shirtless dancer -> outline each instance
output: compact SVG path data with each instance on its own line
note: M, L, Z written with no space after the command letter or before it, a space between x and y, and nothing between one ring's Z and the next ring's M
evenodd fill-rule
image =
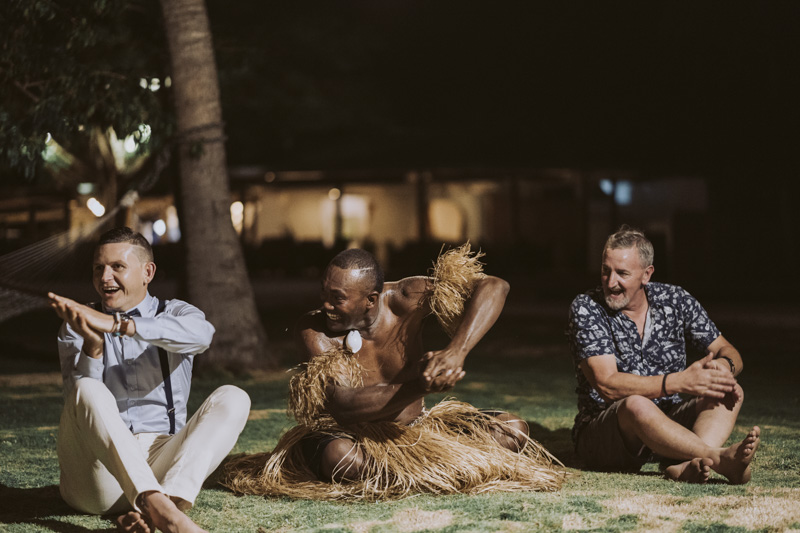
M423 319L431 313L428 301L432 280L422 275L384 284L382 271L372 255L363 250L351 249L338 254L327 267L322 282L322 308L305 315L298 324L297 332L307 357L311 358L343 345L357 354L364 378L363 386L356 388L329 386L327 409L341 426L389 420L404 425L412 423L423 413L423 397L430 393L450 390L465 374L463 367L466 356L496 321L503 307L509 288L508 283L498 277L486 276L476 282L471 296L465 304L463 318L447 346L440 350L424 351L422 340ZM317 443L313 462L319 476L326 480L358 479L364 458L362 450L346 437L324 439L322 443ZM502 412L490 412L505 423L492 432L495 439L506 448L517 451L524 446L528 432L528 425L517 416Z

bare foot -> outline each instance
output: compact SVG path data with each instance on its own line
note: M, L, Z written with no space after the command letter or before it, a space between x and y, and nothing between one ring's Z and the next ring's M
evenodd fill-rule
M669 479L676 481L699 484L703 484L707 483L710 476L711 468L713 461L709 458L696 458L679 464L669 466L665 470L665 476Z
M731 446L723 451L720 457L720 464L714 469L726 477L733 484L743 484L748 482L751 478L751 473L750 464L754 457L757 449L760 443L760 427L754 426L748 434L742 441Z
M186 532L199 533L207 533L197 525L182 512L180 511L172 500L164 494L159 492L146 492L140 496L141 505L142 509L151 520L153 525L159 530L166 533L182 533Z
M131 511L126 514L120 516L115 520L118 530L131 533L150 533L155 530L149 519L136 511Z

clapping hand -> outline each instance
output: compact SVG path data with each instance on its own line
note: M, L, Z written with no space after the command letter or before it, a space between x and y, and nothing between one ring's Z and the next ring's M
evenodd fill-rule
M466 375L462 367L465 357L454 350L446 348L444 350L432 351L425 353L422 359L424 367L422 375L422 382L427 391L432 392L442 392L450 389L460 380Z
M103 334L113 329L114 321L112 317L69 299L50 292L48 296L50 300L50 305L59 317L66 321L74 331L84 339L83 351L91 357L98 358L102 356L104 340Z

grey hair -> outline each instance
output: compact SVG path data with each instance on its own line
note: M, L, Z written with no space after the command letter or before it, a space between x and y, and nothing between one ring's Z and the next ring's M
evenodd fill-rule
M644 268L653 265L654 257L654 249L652 244L642 231L623 224L616 233L609 236L605 244L603 255L605 257L606 250L623 249L627 249L632 247L636 247L639 255L641 266Z

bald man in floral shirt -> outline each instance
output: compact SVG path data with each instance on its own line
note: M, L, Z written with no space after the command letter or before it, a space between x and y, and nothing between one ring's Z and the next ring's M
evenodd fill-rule
M570 309L568 332L578 383L578 412L573 430L576 452L588 469L610 471L637 471L656 455L664 459L666 478L693 483L706 483L712 470L724 476L733 484L747 483L752 475L750 465L760 441L760 427L754 426L742 441L723 447L732 431L743 402L743 391L735 378L744 368L740 354L721 334L697 300L679 286L650 282L653 271L653 246L642 232L625 226L609 237L604 248L600 287L575 298ZM687 346L706 356L687 366Z

